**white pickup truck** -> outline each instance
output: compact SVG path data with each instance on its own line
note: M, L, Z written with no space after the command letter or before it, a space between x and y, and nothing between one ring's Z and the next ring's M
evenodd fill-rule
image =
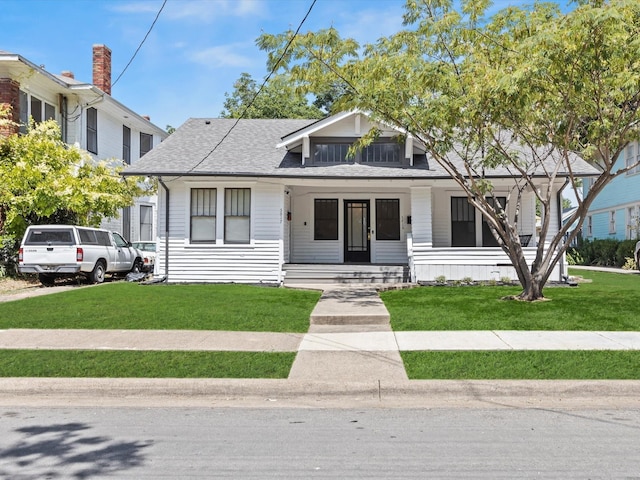
M106 273L116 273L125 274L132 271L137 272L141 271L143 265L142 254L117 233L100 229L67 225L40 225L28 227L21 244L19 252L19 272L24 273L37 273L41 283L46 286L53 285L56 278L74 276L80 274L85 275L91 283L103 283Z

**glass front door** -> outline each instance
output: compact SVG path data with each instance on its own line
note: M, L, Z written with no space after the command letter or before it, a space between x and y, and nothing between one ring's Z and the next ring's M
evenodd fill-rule
M345 263L351 262L370 263L370 240L371 236L370 227L370 204L369 200L345 200L344 205L345 213L344 217L345 223L345 250L344 259Z

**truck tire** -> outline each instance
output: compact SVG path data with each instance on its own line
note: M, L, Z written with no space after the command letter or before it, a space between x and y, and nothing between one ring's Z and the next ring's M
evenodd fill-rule
M143 269L144 265L143 261L139 258L136 258L136 259L133 264L131 271L133 273L141 273Z
M48 274L44 274L42 273L38 275L39 280L43 286L48 287L54 286L55 282L55 276Z
M91 283L99 284L104 282L106 270L105 264L102 260L98 260L95 265L94 268L90 274L89 279Z

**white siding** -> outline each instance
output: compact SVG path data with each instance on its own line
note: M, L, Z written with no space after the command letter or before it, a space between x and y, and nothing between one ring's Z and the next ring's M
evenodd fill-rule
M444 276L446 280L461 280L468 277L475 281L500 280L505 277L517 282L517 275L507 255L499 248L428 248L414 244L413 249L416 281L434 281L436 277ZM527 263L530 267L535 257L536 248L529 247L523 249ZM561 281L560 267L556 265L549 280L556 281Z
M415 243L431 247L433 240L433 227L432 202L431 187L411 188L411 207L412 223L411 227L413 239Z
M277 283L281 281L282 245L281 236L283 229L283 187L278 185L237 183L229 182L185 182L180 180L167 183L170 193L169 266L168 282L206 282ZM251 188L251 242L247 244L224 244L220 239L222 233L218 231L218 242L214 244L189 244L189 196L190 188L217 188L219 192L227 188ZM164 209L158 211L158 221L160 226L158 263L157 270L159 275L164 275L165 266ZM218 226L224 223L220 213L224 211L224 205L218 202ZM164 193L161 188L162 197L164 202Z

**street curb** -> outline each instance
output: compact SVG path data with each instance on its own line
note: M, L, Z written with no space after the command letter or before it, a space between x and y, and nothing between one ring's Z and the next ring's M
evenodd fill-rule
M0 406L11 406L162 407L236 407L269 408L280 407L303 408L526 408L598 409L640 408L640 380L571 381L475 380L418 380L395 382L306 382L287 380L243 379L141 379L119 378L115 379L93 378L2 378L0 382Z

